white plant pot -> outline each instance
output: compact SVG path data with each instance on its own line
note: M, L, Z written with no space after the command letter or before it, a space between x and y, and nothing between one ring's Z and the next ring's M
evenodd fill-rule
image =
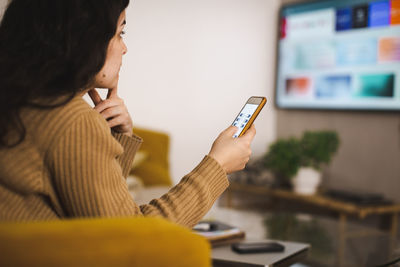
M320 185L321 181L321 172L309 167L304 167L300 168L297 174L292 180L293 190L297 193L307 195L312 195L316 193L319 185Z

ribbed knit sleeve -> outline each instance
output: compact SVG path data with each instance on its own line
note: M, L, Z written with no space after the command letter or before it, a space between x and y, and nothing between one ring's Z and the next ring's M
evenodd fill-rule
M54 174L53 175L54 183L60 199L67 215L72 217L95 216L109 217L114 216L126 216L138 214L141 212L133 201L128 191L121 166L118 158L123 159L123 148L111 134L109 129L105 121L99 116L96 116L89 112L86 112L79 116L65 131L51 150L51 156ZM131 151L135 150L134 144L130 147ZM130 155L125 158L134 157Z
M117 141L121 144L124 150L123 154L119 156L117 158L121 166L123 175L125 178L128 176L131 169L133 160L136 153L143 141L142 138L139 137L135 135L134 134L130 137L124 134L119 133L112 131L112 134Z
M140 206L143 213L149 216L161 216L166 217L180 224L192 228L208 211L216 200L229 185L227 177L223 169L213 158L206 156L194 170L188 174L174 187L166 194L160 198L152 200L149 204Z

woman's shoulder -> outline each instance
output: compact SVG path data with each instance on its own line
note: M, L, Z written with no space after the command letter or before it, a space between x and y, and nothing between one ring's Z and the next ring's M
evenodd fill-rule
M104 118L96 111L80 96L76 96L66 104L55 108L47 109L40 109L30 110L23 115L24 126L26 127L27 133L34 141L36 144L40 144L47 147L58 140L73 128L77 128L85 132L85 128L95 125L99 131L110 132L110 130Z
M70 101L64 105L53 109L49 112L49 116L58 121L60 120L67 124L73 123L77 120L84 118L88 118L94 120L98 120L106 122L102 118L99 113L94 110L83 98L82 96L76 96Z
M44 113L42 117L49 125L53 125L60 129L64 128L76 123L84 118L90 121L97 121L102 124L107 125L105 121L100 114L96 111L84 100L82 96L77 95L65 104L58 107L47 110L43 110L42 113Z

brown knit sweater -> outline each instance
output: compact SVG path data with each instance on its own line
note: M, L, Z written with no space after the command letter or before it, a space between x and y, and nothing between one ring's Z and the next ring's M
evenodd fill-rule
M207 156L202 160L200 164L165 195L142 206L136 205L128 191L125 179L129 172L134 156L142 141L138 136L131 137L111 132L105 120L80 97L75 97L71 102L61 107L49 110L27 109L22 112L22 118L27 131L26 139L16 147L9 149L0 149L0 221L11 221L52 220L67 218L82 217L151 216L161 216L185 226L192 227L211 207L217 198L229 185L225 172L215 160Z

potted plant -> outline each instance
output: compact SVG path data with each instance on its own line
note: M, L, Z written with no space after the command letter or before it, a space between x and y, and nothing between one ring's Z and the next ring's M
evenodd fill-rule
M293 138L277 140L275 143L271 144L268 152L264 158L265 166L275 174L279 186L286 186L292 184L296 192L307 194L314 194L321 181L321 169L324 164L328 164L334 154L337 150L339 145L339 139L337 133L333 131L306 131L300 139Z

